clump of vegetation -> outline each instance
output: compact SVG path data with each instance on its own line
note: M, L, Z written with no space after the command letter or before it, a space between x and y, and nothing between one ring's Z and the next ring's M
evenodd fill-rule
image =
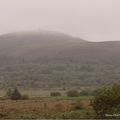
M61 93L59 92L52 92L51 91L50 96L54 97L57 96L61 96Z
M24 100L29 98L28 95L22 95L18 89L17 87L13 89L11 89L9 88L6 94L9 99L14 100Z
M21 100L22 99L22 95L21 94L17 88L15 88L12 92L10 98L12 100Z
M101 118L104 118L109 117L105 115L109 114L108 115L120 114L120 85L113 85L113 86L108 88L104 88L100 90L99 89L99 93L98 91L97 94L92 102L93 109L96 111L97 116ZM111 118L111 117L114 118L120 118L120 116L108 116Z
M12 95L12 91L13 93L12 89L9 88L6 93L6 94L9 99Z
M79 96L79 92L76 90L71 90L66 93L68 97L78 97Z

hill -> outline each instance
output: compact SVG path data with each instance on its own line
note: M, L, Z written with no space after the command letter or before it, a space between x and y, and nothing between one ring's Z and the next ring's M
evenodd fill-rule
M73 86L73 87L102 85L107 84L107 85L119 82L120 74L119 76L120 64L120 53L119 55L120 47L120 41L102 42L89 42L85 40L75 37L61 33L56 32L44 31L36 31L34 32L29 32L11 33L0 36L0 66L1 64L0 73L0 87L4 88L10 86L29 87L47 88L56 87L68 87Z

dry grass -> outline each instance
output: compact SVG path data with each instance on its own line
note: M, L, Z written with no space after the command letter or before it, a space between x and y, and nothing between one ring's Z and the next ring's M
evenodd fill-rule
M31 114L35 116L37 116L45 114L51 114L56 113L70 111L73 107L73 103L76 101L66 100L58 100L60 101L54 100L32 100L16 101L6 100L2 100L4 101L0 101L0 117L7 118L11 118L12 115L14 119L18 117L19 119L19 115L27 114ZM82 105L86 108L87 107L88 109L88 105L89 101L81 101Z

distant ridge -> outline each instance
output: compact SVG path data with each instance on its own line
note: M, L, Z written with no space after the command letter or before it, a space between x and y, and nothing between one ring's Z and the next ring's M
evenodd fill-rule
M119 64L120 62L120 53L119 55L120 47L120 43L119 41L99 42L89 42L80 38L71 36L66 34L57 32L49 31L29 31L23 32L25 31L21 32L11 33L5 34L0 36L0 57L3 56L8 56L14 58L23 58L30 59L30 57L32 61L36 61L41 62L39 60L46 58L51 60L52 61L58 60L64 62L70 61L82 63L90 62L101 63L115 63Z
M5 34L0 36L0 88L7 88L12 86L16 86L24 88L49 88L56 87L60 88L67 87L72 88L73 86L77 88L81 86L91 86L110 85L114 83L120 83L120 41L98 42L89 42L80 38L74 37L64 34L56 32L33 31L31 32L21 32Z
M4 37L8 36L6 37L15 36L19 36L17 37L24 36L30 36L35 35L33 36L37 35L36 36L38 35L38 37L41 37L41 35L44 36L50 36L59 37L68 38L66 37L70 38L77 39L80 41L78 42L83 42L84 41L85 42L87 40L84 40L78 37L72 36L71 35L60 32L47 30L32 30L30 31L24 31L16 32L1 34L0 37Z

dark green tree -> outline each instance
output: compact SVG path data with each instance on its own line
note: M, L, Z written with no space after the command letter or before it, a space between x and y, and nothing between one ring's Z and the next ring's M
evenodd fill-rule
M112 87L104 88L100 90L99 89L99 93L98 91L96 96L95 94L94 100L92 102L93 109L96 111L97 116L101 118L105 118L109 116L105 116L107 115L113 115L112 117L113 118L120 118L120 116L114 116L115 114L117 114L115 115L120 114L120 85L113 85ZM111 118L111 116L110 117Z
M13 92L12 93L10 98L13 100L21 100L22 99L22 95L21 94L17 88L14 88Z
M10 98L12 94L12 90L13 89L9 88L6 93L7 97Z

